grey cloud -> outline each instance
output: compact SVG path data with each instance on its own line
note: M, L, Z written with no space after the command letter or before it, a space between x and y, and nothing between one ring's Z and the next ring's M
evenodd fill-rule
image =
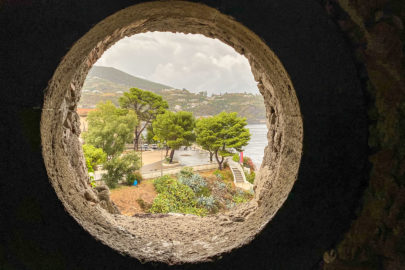
M258 93L257 87L250 70L250 66L246 58L237 53L233 48L217 40L198 35L163 32L149 32L122 39L113 46L98 60L97 65L114 67L130 74L178 88L186 88L193 92L206 91L210 94L214 92L245 92Z

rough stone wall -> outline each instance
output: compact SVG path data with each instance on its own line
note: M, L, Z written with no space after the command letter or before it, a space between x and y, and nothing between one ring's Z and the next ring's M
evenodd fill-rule
M191 264L178 268L209 269L312 269L321 261L323 252L331 247L348 227L364 176L366 149L366 117L363 105L363 99L348 48L320 5L313 1L202 1L237 20L255 32L278 57L289 76L293 87L284 81L284 88L272 89L273 81L279 77L267 78L255 75L260 90L265 95L270 125L281 127L300 123L293 120L300 116L291 109L298 105L303 119L303 134L289 134L292 130L271 129L265 159L269 165L261 172L265 176L276 175L280 182L261 181L257 212L241 208L236 215L212 217L213 226L218 225L217 231L202 227L198 232L189 231L188 224L196 227L202 223L195 217L187 217L188 223L179 222L183 217L170 215L166 216L146 217L133 228L134 234L118 224L128 222L121 215L112 216L100 207L88 212L92 197L85 181L80 182L71 172L72 168L83 175L79 157L65 154L78 146L74 143L78 133L74 123L74 102L79 96L80 83L86 74L85 61L73 62L72 66L83 65L81 70L62 69L63 75L51 83L56 87L63 84L66 91L54 92L56 102L43 107L44 91L63 58L77 41L103 19L122 9L141 1L117 0L113 1L73 0L46 3L33 1L2 1L0 12L0 35L6 39L0 45L0 82L2 89L2 153L2 172L8 180L1 183L0 234L0 268L11 269L151 269L155 264L142 264L139 260L120 254L150 253L161 262L174 263L179 262L173 251L181 252L180 256L191 258L190 262L205 260L218 252L223 236L239 236L239 241L229 248L233 252L221 254L217 261L210 263ZM252 213L263 220L268 220L269 215L285 198L286 188L282 180L290 178L296 162L300 162L297 181L285 202L268 224L249 223L244 220L245 227L236 229L246 215ZM56 160L51 156L42 155L39 125L41 113L50 115L42 143L48 147L45 151L64 158L57 162L72 165L68 171L65 166L55 166L51 173L44 168ZM188 243L183 247L160 227L155 232L149 228L159 225L161 217L186 234ZM295 139L303 135L303 155L301 160L284 165L268 162L298 150L284 146L301 144ZM98 240L99 233L114 245L113 249ZM192 239L201 235L218 247ZM233 29L232 25L223 34L224 40L237 45L226 33ZM280 74L276 67L268 64L264 69ZM207 19L222 25L219 17L213 16ZM61 203L61 196L69 197L71 204ZM298 104L291 101L294 96L287 97L294 89ZM128 238L129 246L119 241L123 235ZM85 56L89 55L94 46L87 51L75 51ZM279 99L278 91L284 94L289 103ZM240 231L247 232L248 239L240 239ZM67 183L51 181L54 177L65 179ZM109 222L111 226L104 229L97 225ZM149 243L147 239L158 239L169 240ZM150 257L137 256L142 261L147 261ZM159 25L159 18L148 23ZM104 40L102 30L96 38ZM156 264L160 268L168 268L166 264ZM62 142L52 141L52 134ZM98 55L102 51L94 50L91 54ZM260 69L252 60L252 68ZM243 52L243 47L235 47L239 52ZM271 98L283 104L275 105ZM108 32L108 24L101 26ZM189 21L182 23L185 30ZM232 250L250 241L248 245ZM90 230L98 226L99 230ZM261 229L261 233L252 238Z
M115 14L97 25L73 46L58 67L46 91L41 126L43 153L48 174L57 194L70 214L88 231L96 238L121 252L145 261L161 261L171 264L206 261L226 253L251 241L274 215L286 199L296 179L302 150L302 122L297 100L291 82L279 61L260 39L233 20L221 14L216 10L205 6L173 1L169 3L156 2L129 8ZM200 33L223 41L245 55L251 64L253 75L260 85L260 90L265 97L270 123L269 143L263 163L262 169L257 178L254 199L245 205L231 210L226 214L197 218L187 215L162 215L160 219L138 217L110 216L99 208L107 209L109 213L115 214L114 208L97 199L97 194L89 185L82 152L78 138L79 131L77 127L79 122L76 111L84 76L105 50L125 36L147 31L177 31L187 33Z
M332 251L333 256L325 255L332 263L326 265L324 269L405 269L405 143L404 139L405 125L405 67L404 48L405 34L404 30L405 14L405 1L352 1L340 0L338 1L322 1L331 17L337 22L351 44L354 56L357 62L358 72L362 79L363 88L367 96L369 124L369 137L368 142L370 150L369 160L372 166L369 183L357 212L357 216L343 239L336 247L336 251Z

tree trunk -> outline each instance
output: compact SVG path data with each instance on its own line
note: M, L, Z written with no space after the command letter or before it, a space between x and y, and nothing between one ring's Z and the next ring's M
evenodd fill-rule
M134 151L138 151L138 146L140 133L139 135L138 130L138 125L135 129L134 134Z
M218 169L220 170L224 169L222 167L223 160L224 162L224 157L221 157L221 161L218 156L218 151L215 151L215 157L217 161L218 165Z
M173 149L172 148L170 155L170 162L168 163L172 163L174 155L175 150Z
M166 148L165 159L168 155L169 147L166 146Z
M214 153L210 151L209 150L210 158L210 162L214 161L213 160L213 157Z

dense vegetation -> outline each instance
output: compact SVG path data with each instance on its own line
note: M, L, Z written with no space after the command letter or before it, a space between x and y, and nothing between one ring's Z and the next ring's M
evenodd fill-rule
M193 214L201 216L218 213L219 211L229 209L233 207L237 204L249 201L253 197L252 193L235 188L232 183L232 175L229 171L226 174L216 171L215 176L210 179L207 179L198 174L193 172L191 168L183 168L181 172L176 177L164 176L158 178L154 180L154 185L158 194L147 210L143 202L142 204L145 211L152 213L167 213L171 212L176 213Z

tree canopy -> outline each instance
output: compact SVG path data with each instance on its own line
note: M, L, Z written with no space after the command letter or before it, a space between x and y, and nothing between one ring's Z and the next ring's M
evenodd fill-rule
M191 112L180 111L176 113L170 111L166 111L165 113L157 116L156 120L152 124L153 128L153 132L155 135L155 139L165 143L169 147L171 148L170 158L170 162L173 162L174 151L178 149L182 146L190 146L195 140L194 128L195 126L195 120Z
M97 109L89 113L87 118L88 124L88 131L83 133L83 137L86 144L89 144L102 149L108 156L110 158L115 155L121 153L124 149L126 143L131 143L133 139L133 131L138 122L136 114L133 111L124 109L116 108L111 101L107 101L104 103L102 102L97 105Z
M87 160L93 169L96 165L98 165L102 164L106 161L107 157L107 154L101 148L97 148L90 144L85 144L82 146L84 155L87 163Z
M214 153L216 159L220 169L222 169L222 165L224 160L224 157L232 155L233 149L239 152L243 150L243 147L247 145L250 139L250 130L244 127L247 125L246 118L238 117L236 112L229 113L223 112L219 114L208 118L197 120L196 134L197 136L196 141L205 149Z
M129 92L125 92L119 99L120 106L123 108L129 109L134 111L138 117L139 122L134 129L134 149L137 150L138 146L139 139L144 129L154 121L159 114L163 114L168 107L168 103L159 95L152 92L136 88L130 88Z
M216 149L215 144L217 140L214 130L218 128L218 123L214 117L210 117L208 118L202 118L197 120L196 123L195 134L196 132L196 142L205 150L209 151L210 155L210 160L211 162Z
M104 169L107 170L107 173L102 175L102 179L110 188L114 188L119 181L125 177L130 177L130 175L141 167L140 157L137 152L132 152L121 156L115 156L104 164Z

